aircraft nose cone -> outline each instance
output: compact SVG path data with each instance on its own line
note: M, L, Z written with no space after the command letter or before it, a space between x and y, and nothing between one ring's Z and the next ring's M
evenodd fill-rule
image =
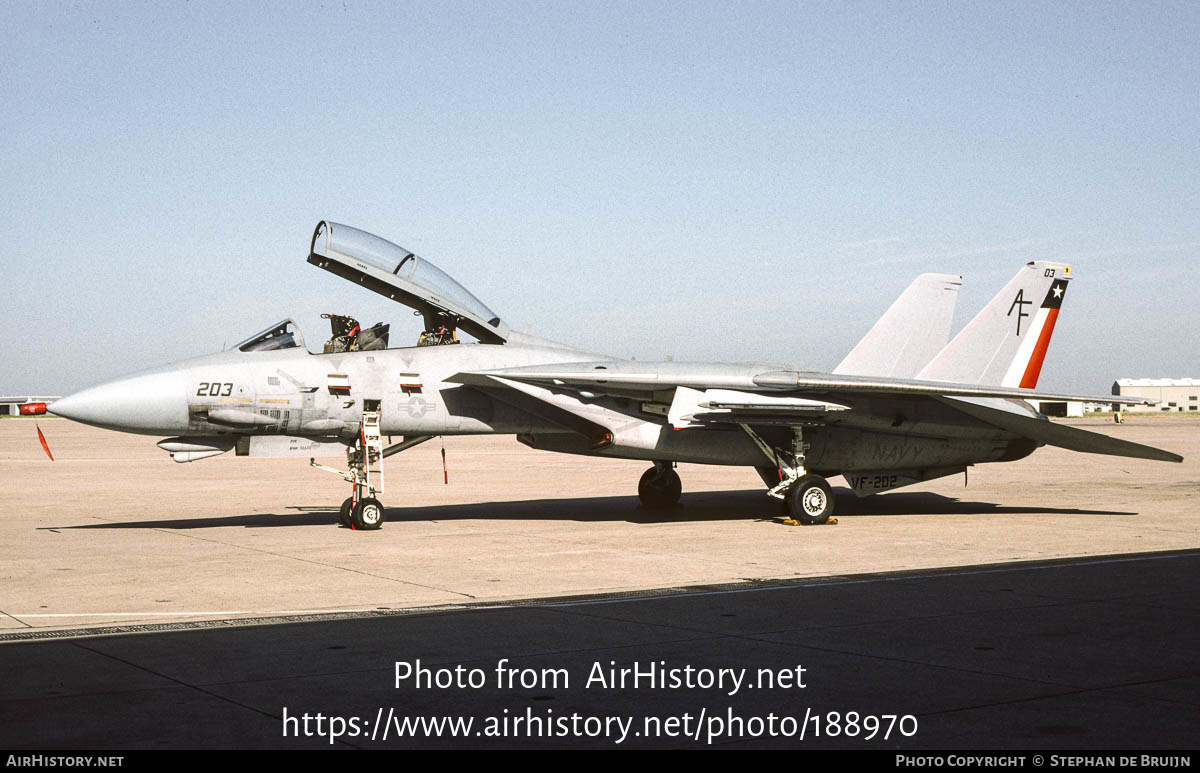
M170 434L186 431L188 422L186 395L182 373L173 367L164 367L98 385L65 397L50 404L47 409L51 413L83 423L114 430L152 434Z

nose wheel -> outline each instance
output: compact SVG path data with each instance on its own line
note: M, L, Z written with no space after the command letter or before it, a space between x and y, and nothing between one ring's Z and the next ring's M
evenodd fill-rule
M384 519L384 510L379 500L373 497L367 497L355 503L353 497L346 499L342 504L339 511L339 524L346 528L352 528L356 530L375 530L380 529Z
M380 502L372 496L361 500L351 508L351 527L357 530L375 530L380 528L384 519L384 509Z

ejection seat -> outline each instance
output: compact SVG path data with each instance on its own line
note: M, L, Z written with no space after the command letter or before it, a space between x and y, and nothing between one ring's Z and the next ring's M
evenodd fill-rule
M361 329L357 320L353 317L334 314L322 314L322 318L330 319L332 337L324 344L324 353L333 353L387 349L390 325L380 322L365 330Z

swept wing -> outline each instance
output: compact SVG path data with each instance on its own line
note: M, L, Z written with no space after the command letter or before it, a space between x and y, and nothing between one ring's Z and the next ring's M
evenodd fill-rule
M516 384L533 386L538 390L522 390L526 400L541 391L558 416L578 403L582 417L587 405L579 400L602 394L672 404L671 418L686 418L688 426L723 424L792 424L833 423L848 413L874 411L877 398L902 398L909 401L929 401L948 406L978 426L996 428L1037 442L1080 451L1179 462L1183 457L1166 451L1051 422L1017 401L1084 401L1124 404L1150 404L1154 401L1128 396L1062 394L1021 388L881 377L835 375L794 370L769 364L655 363L603 361L502 369L458 374L451 381L496 389L513 389ZM675 402L686 399L686 408L704 410L681 413Z

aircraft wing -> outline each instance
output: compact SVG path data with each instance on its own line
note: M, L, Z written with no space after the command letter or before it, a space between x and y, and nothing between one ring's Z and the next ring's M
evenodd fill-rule
M1076 395L1019 388L882 377L837 375L795 370L772 364L682 363L643 363L632 361L604 361L502 369L459 374L449 380L482 387L521 390L524 399L537 398L559 418L582 396L581 416L594 409L585 403L599 395L633 398L671 406L665 413L673 427L682 428L715 424L796 425L834 421L845 412L871 412L875 401L931 401L951 408L974 425L998 429L1038 442L1079 451L1178 462L1183 458L1173 453L1038 418L1013 400L1078 401L1125 404L1151 404L1155 401L1132 396ZM588 419L595 424L605 423L593 414Z
M614 394L631 393L649 393L677 388L745 390L767 394L842 394L940 397L944 396L987 397L1045 401L1074 401L1149 405L1155 402L1146 398L1131 396L1065 394L1031 389L883 377L838 375L788 369L777 365L708 363L652 363L602 361L545 366L522 367L474 372L478 374L552 386L571 386Z

